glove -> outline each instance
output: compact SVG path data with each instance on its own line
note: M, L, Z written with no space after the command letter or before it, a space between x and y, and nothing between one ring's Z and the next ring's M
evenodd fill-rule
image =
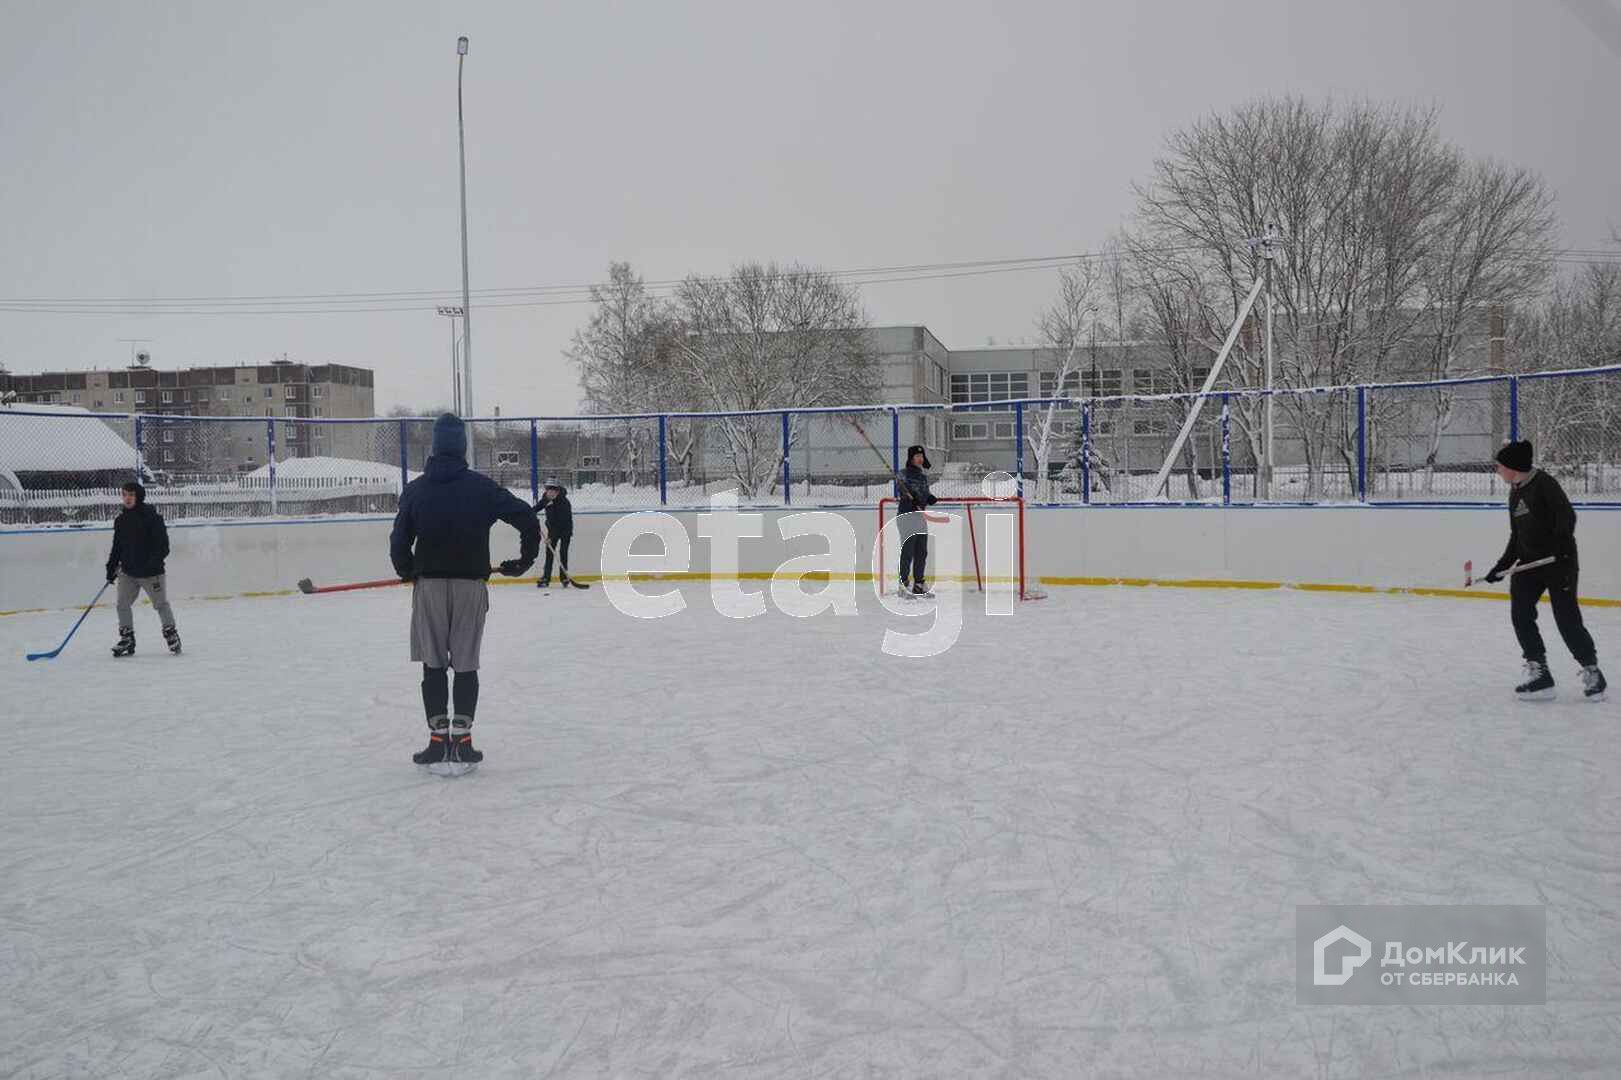
M111 585L116 583L118 575L118 571L116 569L112 569L107 572L107 584Z
M502 562L498 568L504 576L515 577L521 576L531 568L534 563L521 559L510 559Z
M1496 583L1501 581L1504 576L1504 572L1500 569L1494 567L1491 571L1486 574L1483 580L1488 583Z

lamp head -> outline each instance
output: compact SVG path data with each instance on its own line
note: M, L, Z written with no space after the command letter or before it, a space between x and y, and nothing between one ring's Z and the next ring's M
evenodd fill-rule
M460 36L457 42L457 55L464 56L468 54L469 39L465 36Z

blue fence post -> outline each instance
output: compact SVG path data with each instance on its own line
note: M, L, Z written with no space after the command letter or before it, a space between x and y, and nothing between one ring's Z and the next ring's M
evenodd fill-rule
M1519 441L1519 402L1518 395L1519 381L1517 377L1511 376L1509 380L1509 441Z
M1024 493L1023 477L1024 457L1023 453L1024 445L1023 403L1015 403L1015 464L1016 494L1022 500ZM1040 476L1037 480L1039 490ZM1038 467L1042 464L1038 461Z
M275 427L274 420L266 419L267 437L268 481L269 485L271 516L275 517L278 513L278 503L275 452Z
M892 497L898 499L900 494L898 477L901 470L900 428L899 410L891 407L892 432L892 475L891 479L892 491Z
M1091 404L1087 401L1081 405L1081 491L1083 504L1090 504L1090 479L1092 452L1091 443Z
M532 501L537 503L540 497L538 422L534 419L530 419L530 473Z
M400 467L401 493L409 482L408 467L408 423L403 419L399 421Z
M140 483L145 472L144 451L144 426L143 417L137 413L134 419L134 438L136 454L135 465L135 480Z
M790 459L791 442L790 429L790 413L785 411L781 414L782 436L782 483L784 495L783 500L785 506L791 504L791 482Z
M658 417L658 465L659 497L660 505L667 505L667 448L668 444L667 425L667 416L661 413Z
M1222 498L1224 506L1231 506L1230 433L1230 395L1224 392L1221 396L1221 457L1222 479Z
M1366 467L1367 395L1367 387L1360 385L1357 389L1357 496L1359 501L1367 502Z

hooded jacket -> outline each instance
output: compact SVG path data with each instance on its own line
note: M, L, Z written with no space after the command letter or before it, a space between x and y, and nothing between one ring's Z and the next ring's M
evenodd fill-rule
M165 573L165 561L170 551L166 525L160 513L145 501L144 491L137 491L135 507L122 509L114 520L112 545L106 567L107 577L112 578L120 568L128 576L141 578L161 576Z
M544 512L546 533L554 540L572 536L573 528L573 514L566 487L558 485L559 495L554 499L544 494L534 508L537 514Z
M438 578L487 579L491 573L490 530L497 521L505 521L520 533L520 560L532 564L540 549L540 527L533 511L526 503L488 477L470 469L462 455L450 452L437 452L428 459L423 475L405 485L390 538L390 554L396 572L402 577Z

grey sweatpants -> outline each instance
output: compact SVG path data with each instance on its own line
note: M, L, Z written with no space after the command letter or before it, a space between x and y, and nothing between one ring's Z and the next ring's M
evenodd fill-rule
M143 589L156 610L163 627L175 626L174 613L167 599L164 575L149 577L134 577L121 572L117 580L116 609L120 630L133 630L133 606Z
M487 583L482 580L443 578L419 578L413 583L410 659L433 668L453 668L458 672L475 672L479 666L481 644L489 605Z

